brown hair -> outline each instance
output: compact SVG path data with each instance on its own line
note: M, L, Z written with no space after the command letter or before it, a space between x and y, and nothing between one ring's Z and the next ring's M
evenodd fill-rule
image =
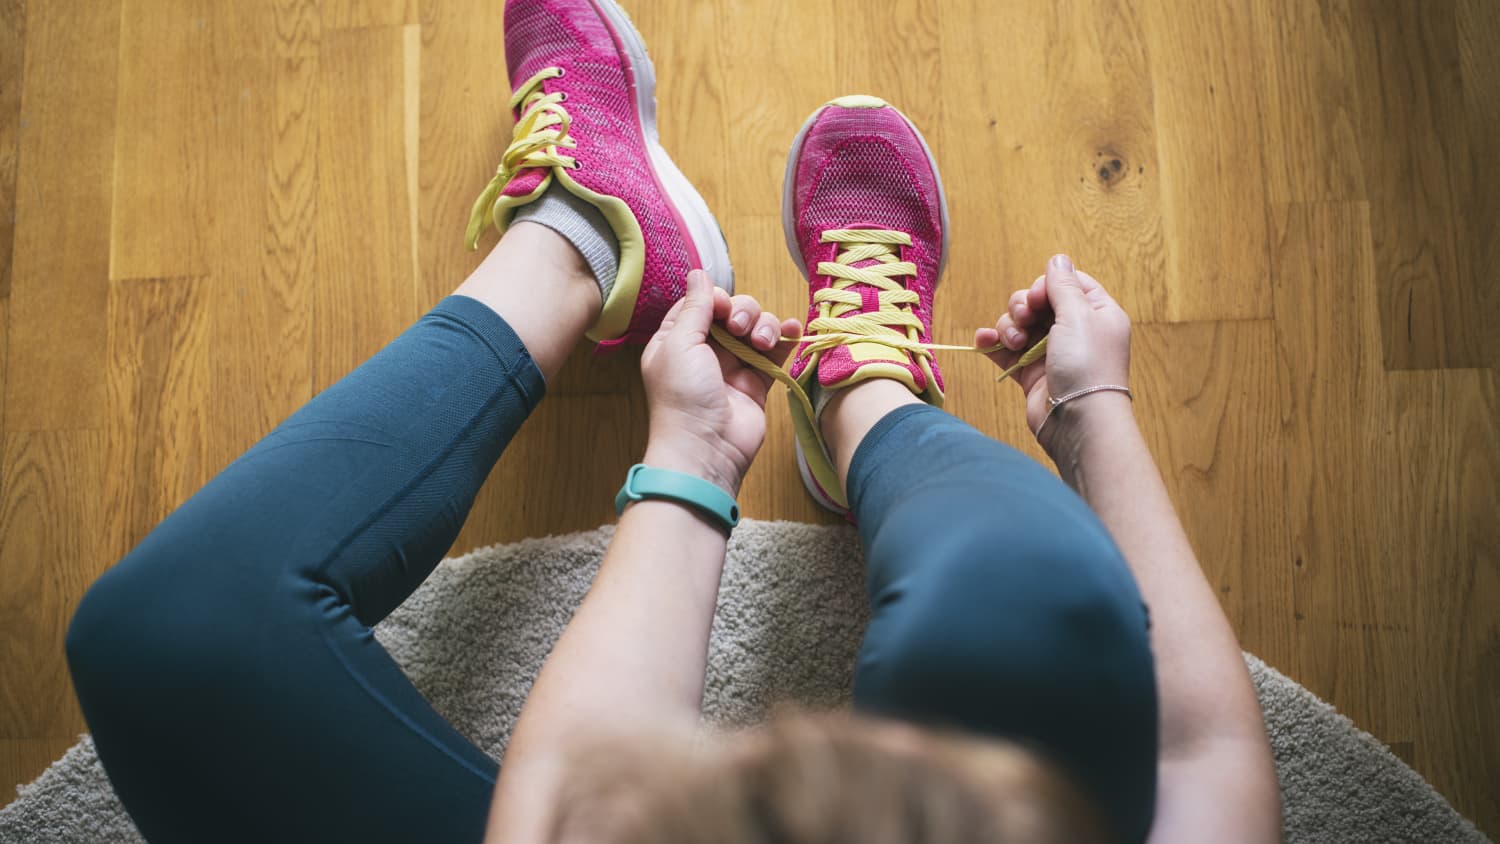
M671 740L598 747L575 764L557 813L554 840L577 844L659 844L663 842L711 842L719 844L965 844L969 842L1105 842L1096 813L1061 773L1017 744L927 731L850 715L780 716L767 725L717 742Z

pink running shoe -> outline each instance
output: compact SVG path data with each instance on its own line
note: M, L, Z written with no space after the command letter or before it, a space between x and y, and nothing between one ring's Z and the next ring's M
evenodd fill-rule
M624 11L611 0L506 0L504 27L507 64L515 88L511 103L515 118L513 137L494 178L476 202L467 233L467 244L473 249L487 220L503 232L517 208L540 197L554 182L597 207L613 229L620 247L619 272L600 316L587 335L604 346L647 342L672 304L683 295L687 271L704 268L717 285L732 292L733 277L724 238L705 202L660 146L656 125L655 72L642 41Z
M813 339L799 349L790 373L807 392L835 390L872 378L894 378L929 403L942 406L944 382L931 352L920 344L930 342L934 293L946 259L948 223L945 196L934 158L916 127L899 110L872 96L845 96L824 105L808 119L793 142L784 179L783 223L788 249L810 284L811 298L805 334ZM792 401L799 470L810 493L824 506L848 516L848 505L833 466L804 404Z

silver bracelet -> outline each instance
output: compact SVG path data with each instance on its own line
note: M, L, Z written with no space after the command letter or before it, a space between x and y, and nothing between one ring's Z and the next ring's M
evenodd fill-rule
M1103 391L1111 391L1122 392L1133 401L1133 396L1129 388L1121 385L1101 384L1077 390L1060 397L1048 397L1049 409L1036 430L1035 436L1039 437L1042 430L1056 409L1061 405L1067 402L1092 393Z

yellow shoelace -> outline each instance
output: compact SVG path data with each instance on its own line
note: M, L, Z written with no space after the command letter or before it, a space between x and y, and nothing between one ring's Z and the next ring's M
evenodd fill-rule
M892 278L917 274L915 263L899 260L894 247L912 244L910 236L898 231L853 229L824 231L820 241L846 244L833 262L819 262L817 273L834 279L833 284L813 295L813 304L820 306L819 315L807 324L807 334L795 341L802 346L788 362L812 353L855 342L876 343L928 358L933 351L961 351L989 354L1006 348L1000 344L988 347L929 343L918 340L923 325L909 309L920 301L919 295ZM810 398L791 373L715 323L710 329L714 340L746 364L785 385L810 420L817 417ZM1048 339L1044 337L997 377L997 383L1011 377L1019 370L1044 357ZM843 316L863 306L862 294L849 289L855 282L879 288L877 312ZM878 264L857 269L852 264L874 260ZM825 449L817 424L812 427Z
M559 152L559 148L574 149L577 143L568 135L572 118L561 104L567 96L561 92L543 94L541 82L563 76L565 71L559 67L548 67L537 72L515 91L510 100L510 110L522 110L513 130L513 140L506 150L494 176L474 204L466 233L466 246L473 250L486 223L490 221L492 205L506 186L520 169L561 166L576 170L577 159Z

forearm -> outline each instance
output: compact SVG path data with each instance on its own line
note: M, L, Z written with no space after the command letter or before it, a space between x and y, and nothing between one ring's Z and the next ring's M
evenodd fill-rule
M578 746L619 735L691 729L698 725L708 644L726 545L724 532L681 504L643 500L625 511L591 590L549 656L525 704L503 761L489 833L489 841L536 841L545 834L569 752Z
M1275 776L1260 709L1234 633L1193 552L1125 396L1111 393L1084 397L1063 421L1065 434L1053 450L1063 479L1083 496L1110 531L1123 554L1150 609L1160 705L1160 745L1163 793L1175 786L1173 765L1186 761L1202 784L1220 775L1237 790L1239 799L1262 811L1250 815L1266 820L1264 828L1242 827L1237 832L1251 839L1278 835L1280 816ZM1182 801L1162 809L1174 813L1182 810ZM1222 759L1222 765L1202 765L1204 759Z

